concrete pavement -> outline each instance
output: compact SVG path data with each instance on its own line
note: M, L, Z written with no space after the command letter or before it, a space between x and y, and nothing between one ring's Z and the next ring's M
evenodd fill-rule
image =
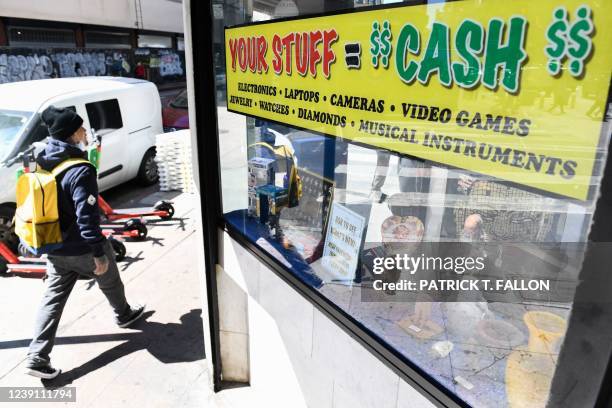
M196 246L193 202L195 195L162 193L128 184L103 194L116 207L134 207L151 205L163 197L175 200L176 212L175 220L149 223L149 238L143 242L126 242L127 258L119 266L129 302L146 302L147 310L146 319L130 329L120 329L115 326L110 308L94 281L82 280L78 281L65 308L52 357L52 364L64 371L57 379L43 382L47 387L76 386L77 402L65 405L83 407L129 407L133 406L162 407L172 406L193 407L212 406L212 395L207 385L209 375L206 368L203 342L199 278L194 253ZM0 278L0 386L40 386L42 381L23 374L23 364L39 302L44 290L44 283L39 279L13 277ZM45 406L64 405L49 403Z

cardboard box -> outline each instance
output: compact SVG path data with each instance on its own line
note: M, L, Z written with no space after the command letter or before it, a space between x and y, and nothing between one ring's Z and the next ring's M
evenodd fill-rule
M270 215L277 215L280 210L288 205L288 191L286 188L278 187L274 185L264 185L266 186L256 187L257 200L256 213L261 223L267 222Z
M275 175L274 166L275 160L266 158L257 157L249 160L248 163L248 207L247 212L249 216L258 216L257 206L258 196L255 188L266 185L273 185L275 181Z

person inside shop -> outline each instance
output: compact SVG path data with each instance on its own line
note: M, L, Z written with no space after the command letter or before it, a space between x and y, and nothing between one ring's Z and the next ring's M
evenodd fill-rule
M124 287L117 266L113 249L102 233L98 203L97 173L95 167L88 163L80 163L72 166L57 176L58 204L59 218L63 241L60 247L49 254L47 261L47 287L38 311L33 337L27 354L26 373L42 379L51 379L59 376L60 370L52 367L50 363L50 354L54 345L55 337L64 307L79 276L94 279L107 299L114 313L117 325L121 328L129 327L142 317L145 307L141 305L131 306L126 299ZM70 109L50 106L41 115L43 121L48 128L50 137L44 151L37 156L36 163L44 170L51 171L66 160L75 158L86 159L87 155L84 150L88 144L87 137L82 118Z
M403 199L396 202L388 201L389 209L393 215L385 220L381 226L383 247L388 246L385 242L385 235L390 235L385 231L390 227L401 229L411 224L415 226L419 224L420 228L408 227L411 229L420 230L418 241L422 241L424 230L424 224L427 214L427 207L422 205L411 196L404 205ZM424 161L407 157L398 157L397 173L400 193L425 193L429 192L430 176L430 166ZM371 185L369 208L363 214L365 219L370 219L372 208L372 203L384 203L387 199L387 195L381 191L387 179L391 154L385 150L376 150L377 162ZM359 270L355 282L372 279L371 268L366 267ZM384 282L396 282L399 278L399 274L396 270L385 271ZM374 257L374 252L365 251L363 257ZM393 295L395 291L388 289L384 291L389 295Z
M462 241L467 242L488 242L488 236L484 228L484 225L482 217L480 214L474 213L465 218L464 225L462 236Z
M431 168L425 161L402 156L398 160L397 173L399 184L400 193L425 193L429 192ZM371 186L370 198L375 202L382 203L387 199L387 195L381 191L387 179L391 155L388 151L382 150L377 150L377 162ZM424 206L419 206L419 211L413 214L422 220L426 220L427 208Z
M466 217L464 223L460 241L456 242L440 242L437 251L437 255L443 258L451 258L455 259L469 257L475 258L482 257L485 266L482 272L491 276L496 276L500 270L496 263L499 253L489 254L492 247L486 244L489 240L482 216L476 212ZM446 307L455 307L459 304L481 302L485 301L480 293L472 294L466 299L460 291L428 291L419 294L415 304L414 315L409 318L411 323L419 327L431 326L432 305L434 301L443 302ZM460 274L454 271L444 271L436 271L436 279L470 279L478 272L464 273Z

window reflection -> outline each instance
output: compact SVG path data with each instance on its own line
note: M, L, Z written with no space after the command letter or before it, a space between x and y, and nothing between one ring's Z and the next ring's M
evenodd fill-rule
M224 213L228 223L364 326L471 406L545 406L564 337L583 254L581 244L586 241L593 215L594 199L579 202L514 184L479 173L470 172L373 147L228 112L225 106L224 50L221 35L218 47L218 105ZM536 108L551 121L573 114L579 105L593 121L604 116L597 101L597 84L591 83L580 88L523 90L529 96L512 109ZM517 292L504 287L487 290L440 290L428 288L410 293L393 286L415 276L457 281L531 279L552 281L552 289ZM418 275L394 266L375 273L375 260L398 255L426 259L482 259L482 270L467 270L466 264L449 271L440 263ZM455 103L478 103L493 112L503 111L509 102L506 94L462 92ZM284 11L301 14L330 11L332 2L288 2ZM240 2L223 3L226 26L250 21L247 8L237 8ZM252 16L259 20L281 17L272 6L257 8L257 1ZM600 146L593 183L599 184L606 148ZM428 8L428 18L432 21L446 13L442 1ZM357 245L342 245L343 231L362 226L349 237L360 240ZM405 125L417 128L424 126L422 122L402 118ZM358 1L354 7L379 4L375 1ZM352 268L352 251L356 251L358 261ZM514 138L517 150L521 148L521 137ZM338 9L354 5L339 1ZM445 132L444 124L438 124L440 133ZM336 259L325 259L334 251ZM474 130L465 126L466 135Z

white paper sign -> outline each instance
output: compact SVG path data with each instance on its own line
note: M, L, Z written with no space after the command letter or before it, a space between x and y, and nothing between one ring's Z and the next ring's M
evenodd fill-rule
M323 252L322 263L323 267L336 279L343 280L353 279L357 268L362 236L364 228L365 220L362 216L337 203L333 202L327 228L326 239Z

